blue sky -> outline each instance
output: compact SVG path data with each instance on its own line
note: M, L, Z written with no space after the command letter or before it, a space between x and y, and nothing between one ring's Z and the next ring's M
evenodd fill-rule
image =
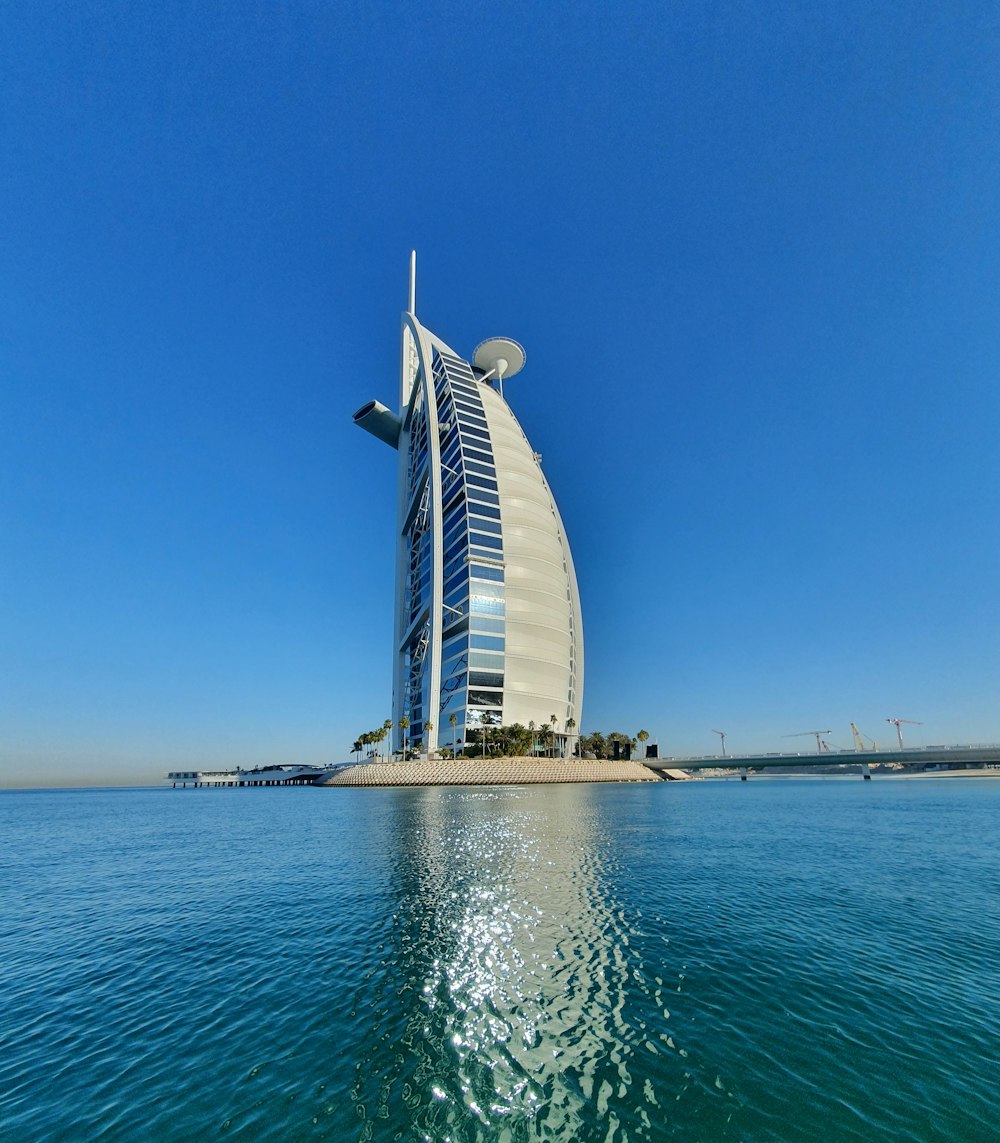
M732 750L790 748L784 734L829 727L832 744L850 745L850 720L881 741L895 737L886 717L912 718L911 742L1000 741L1000 528L998 17L994 4L177 4L5 4L0 27L0 785L156 783L170 767L343 760L355 735L389 717L394 456L350 423L364 400L395 396L409 248L419 250L418 315L459 352L499 333L524 343L529 365L505 392L543 461L574 547L584 609L587 672L583 729L648 729L664 753L713 753L722 728Z

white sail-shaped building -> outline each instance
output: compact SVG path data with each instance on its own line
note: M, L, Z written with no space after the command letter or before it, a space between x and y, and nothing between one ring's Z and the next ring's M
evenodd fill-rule
M564 742L581 720L583 681L583 640L579 595L571 553L559 512L535 454L502 394L502 381L524 363L519 345L501 338L483 344L471 364L418 322L414 310L414 263L411 259L410 305L402 320L401 390L398 412L372 400L354 414L354 422L399 451L399 501L396 534L396 583L394 663L394 749L402 745L399 721L408 718L407 742L422 742L426 752L465 741L466 728L517 723L552 730Z

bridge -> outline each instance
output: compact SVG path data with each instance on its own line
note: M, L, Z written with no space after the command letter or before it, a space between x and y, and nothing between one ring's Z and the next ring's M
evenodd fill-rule
M688 771L726 769L739 769L742 779L746 778L748 769L775 768L826 768L832 766L847 766L860 767L863 778L870 778L870 765L898 764L905 767L964 766L1000 765L1000 744L979 744L975 745L933 746L878 751L830 750L819 753L782 753L662 758L644 760L643 765L655 770L679 770Z

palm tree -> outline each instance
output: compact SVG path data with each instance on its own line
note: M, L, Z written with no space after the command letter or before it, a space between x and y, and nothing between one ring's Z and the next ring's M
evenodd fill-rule
M428 720L424 722L424 741L427 744L428 754L430 753L430 749L431 733L434 728L434 724Z
M398 725L403 733L403 761L407 761L407 733L410 723L409 718L405 716L400 719Z
M360 738L355 740L351 749L351 753L358 755L356 761L360 763L360 753L363 747Z
M536 757L536 742L535 735L537 727L533 720L529 722L528 728L531 733L532 738L531 743L531 756Z
M387 760L391 751L391 732L393 728L393 723L392 719L386 719L383 724L383 738L388 738L388 745L386 754Z
M497 723L498 717L493 711L484 711L481 719L482 731L483 754L484 760L487 756L487 728Z
M452 727L453 733L453 745L452 747L453 757L457 755L456 738L456 730L458 719L457 714L453 712L449 717L449 722Z
M575 719L571 717L566 722L566 727L568 734L567 740L569 744L569 735L576 726L577 724ZM572 757L572 748L570 745L570 757Z
M645 756L645 743L649 738L649 734L645 729L641 729L637 734L636 737L643 749L643 759ZM639 761L643 761L642 757Z
M557 721L557 716L553 713L550 717L552 750L552 757L555 758L555 744L556 742L555 729Z

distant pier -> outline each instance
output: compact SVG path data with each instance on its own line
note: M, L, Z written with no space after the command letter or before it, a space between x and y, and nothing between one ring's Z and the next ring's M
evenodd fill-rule
M240 769L211 771L204 770L169 772L166 779L172 782L173 788L205 788L310 785L316 784L317 779L330 773L329 768L303 765L262 767L246 770Z

